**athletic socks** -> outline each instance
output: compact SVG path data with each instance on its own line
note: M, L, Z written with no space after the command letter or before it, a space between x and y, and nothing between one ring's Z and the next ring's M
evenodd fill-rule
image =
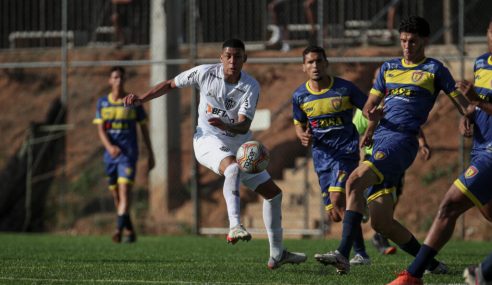
M124 228L125 226L127 230L132 231L133 231L133 225L129 214L127 213L123 215L124 223Z
M360 223L358 227L356 227L356 231L354 237L353 244L353 248L356 254L358 254L365 258L367 258L369 257L367 253L366 252L365 243L363 237L361 224Z
M125 220L124 215L117 215L117 229L118 231L122 231L125 226Z
M232 228L240 224L240 204L239 185L240 181L239 176L239 167L237 163L231 163L224 171L224 176L225 178L223 188L223 193L225 200L227 208L229 223L229 227Z
M437 251L428 246L424 244L421 247L413 262L410 265L407 270L411 275L415 277L422 278L423 275L425 271L429 266L431 260L434 260L434 258L437 254Z
M283 251L283 232L281 222L281 214L282 193L281 193L271 199L264 199L263 204L263 218L265 226L268 236L270 248L270 256L278 260L281 256Z
M399 245L400 248L411 255L417 257L417 256L420 252L421 248L421 244L417 241L413 235L412 234L411 240L406 243L402 245ZM422 275L426 268L427 269L432 270L436 268L439 264L439 262L433 258L438 253L436 252L437 253L433 255L427 259L423 260L420 262L425 262L424 269L422 272ZM428 252L426 250L425 256L427 256ZM419 263L418 267L422 266Z
M347 258L349 257L351 248L356 237L358 228L360 232L360 227L363 215L357 212L349 210L346 210L343 221L342 230L342 239L339 246L337 250L344 256Z

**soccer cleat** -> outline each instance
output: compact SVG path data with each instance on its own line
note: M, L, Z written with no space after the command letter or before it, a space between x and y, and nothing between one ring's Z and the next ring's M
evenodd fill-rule
M333 266L337 269L337 273L341 274L345 274L349 272L350 270L350 264L347 258L341 254L338 250L334 250L336 251L331 251L324 254L315 254L314 258L319 262L323 264L324 265L331 265Z
M121 243L122 237L122 232L119 230L117 230L113 233L112 237L112 241L115 243Z
M381 254L387 255L396 253L397 249L396 247L390 245L388 240L385 237L378 233L376 233L371 240L372 243Z
M304 262L307 260L307 256L304 253L290 252L286 250L283 250L282 254L279 260L274 259L276 258L270 257L267 265L269 269L273 270L278 268L284 264L299 264Z
M441 262L439 262L437 266L433 269L426 269L424 273L427 274L445 274L449 273L449 269L447 265Z
M413 276L406 270L400 273L399 273L396 279L386 285L423 285L423 282L421 278L418 278Z
M483 277L480 266L477 266L473 265L475 266L470 266L465 269L463 273L463 276L465 279L466 284L471 285L488 285L492 284L492 282L487 282Z
M135 233L133 232L129 233L131 234L126 235L123 241L125 243L135 243L137 239L137 237Z
M350 265L369 265L371 264L371 260L370 257L365 257L359 254L357 254L349 261Z
M230 243L234 245L236 243L240 240L247 241L251 240L252 236L251 235L243 226L244 225L239 224L231 229L230 230L226 238L228 243Z

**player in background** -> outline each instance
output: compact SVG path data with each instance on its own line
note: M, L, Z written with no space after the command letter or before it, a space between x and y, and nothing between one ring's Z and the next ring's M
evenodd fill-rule
M469 108L472 112L460 121L460 132L466 136L473 136L473 145L471 153L471 161L469 166L450 187L444 196L430 230L422 246L410 266L397 277L391 284L423 284L422 278L425 268L449 240L453 233L457 219L470 208L476 206L487 220L492 222L492 193L490 186L490 178L492 174L492 63L492 18L488 24L487 37L489 51L476 59L474 66L474 86L466 81L456 83L460 92L466 96L471 103ZM486 280L492 281L492 274L487 272Z
M341 222L345 211L345 184L348 176L357 166L359 161L358 134L351 120L354 108L362 108L366 102L367 96L352 83L341 78L329 75L327 69L329 65L324 48L316 46L308 46L303 52L303 71L308 75L308 80L297 88L292 95L293 115L296 134L304 147L312 146L312 154L315 170L318 176L323 200L328 217L335 222ZM358 226L354 240L354 247L355 255L350 262L353 265L370 265L370 259L366 251L361 226Z
M396 253L397 248L391 245L386 237L379 233L375 232L371 240L372 243L381 254L387 255ZM365 133L368 126L368 121L363 115L361 109L356 109L352 121L361 137ZM430 159L431 155L431 150L428 145L424 133L422 129L421 129L418 136L419 150L420 155L422 159L426 161ZM394 201L393 212L396 207L403 190L405 173L404 172L395 187L395 191L393 194L393 199ZM363 146L361 150L361 161L367 160L371 157L372 153L372 145L370 146ZM375 72L374 80L376 80L377 75L379 72L379 67Z
M161 96L176 88L181 88L190 86L197 87L200 91L200 100L198 110L198 125L193 139L194 153L198 162L218 174L225 177L223 189L223 193L227 206L230 228L227 241L233 244L240 240L250 240L251 236L240 223L240 210L239 187L240 182L263 197L263 217L268 236L270 247L270 258L267 265L271 269L275 269L286 263L300 264L306 260L306 254L290 252L283 247L283 231L281 223L281 213L282 191L273 181L266 170L256 174L241 173L235 158L236 152L240 145L252 138L250 126L255 113L260 91L259 83L251 76L242 70L243 65L247 59L244 43L238 39L229 39L223 43L220 58L221 63L201 65L182 72L173 79L163 81L142 95L129 94L124 100L125 104L129 106L138 105L142 103Z
M441 62L425 56L425 47L428 43L430 32L429 23L419 16L411 16L401 22L399 29L403 57L387 61L382 65L362 112L369 119L369 126L361 141L361 145L370 145L373 141L373 153L370 159L361 163L351 174L346 183L347 199L347 208L343 221L342 239L337 250L323 254L318 254L314 257L320 262L335 266L340 272L348 272L350 268L348 259L355 235L363 217L366 199L363 194L369 186L367 200L373 229L392 240L404 251L415 257L421 246L411 232L394 219L392 195L401 176L414 160L418 150L417 135L421 126L426 120L440 91L444 91L452 100L463 115L467 112L468 102L464 96L456 90L455 82L448 70ZM448 272L446 266L433 259L427 268L434 273ZM378 107L384 98L384 109Z
M136 163L138 159L138 149L137 124L140 125L142 136L149 153L148 170L152 169L154 165L154 159L152 147L146 122L146 114L142 106L138 106L127 108L123 105L123 99L127 94L124 87L125 79L125 70L121 67L113 67L110 72L109 83L111 87L111 92L106 96L100 98L97 103L96 117L92 122L97 125L99 137L105 149L103 160L105 165L105 171L108 178L109 188L112 194L116 208L117 214L117 226L112 238L113 242L120 243L124 229L126 229L128 233L126 242L136 242L136 234L129 213L131 198L132 185L134 181L136 170Z

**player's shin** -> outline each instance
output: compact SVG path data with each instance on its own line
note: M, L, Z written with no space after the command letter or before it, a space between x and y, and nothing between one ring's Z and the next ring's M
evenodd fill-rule
M240 182L239 175L239 168L237 164L233 163L226 168L224 172L225 180L224 179L223 193L226 203L229 221L229 227L232 228L240 224L240 206L239 183Z
M281 211L282 193L281 193L271 199L264 199L263 206L263 218L265 226L268 236L270 247L270 255L276 259L281 257L283 249L283 231L281 223Z

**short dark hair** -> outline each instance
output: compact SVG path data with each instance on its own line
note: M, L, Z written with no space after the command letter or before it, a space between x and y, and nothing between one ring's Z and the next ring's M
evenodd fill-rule
M234 48L239 48L245 51L245 45L243 41L239 39L235 38L225 40L222 46L222 50L223 49L227 47Z
M400 24L399 31L400 33L405 32L419 35L421 37L428 37L430 34L430 26L428 22L423 18L418 16L412 15L402 20Z
M120 66L113 66L110 71L110 75L115 71L119 71L121 75L125 75L125 71L124 67Z
M307 47L306 47L303 52L302 54L303 62L304 63L306 55L309 53L313 52L314 53L320 53L323 57L324 60L327 60L326 52L325 52L324 48L323 48L319 46L311 45Z

